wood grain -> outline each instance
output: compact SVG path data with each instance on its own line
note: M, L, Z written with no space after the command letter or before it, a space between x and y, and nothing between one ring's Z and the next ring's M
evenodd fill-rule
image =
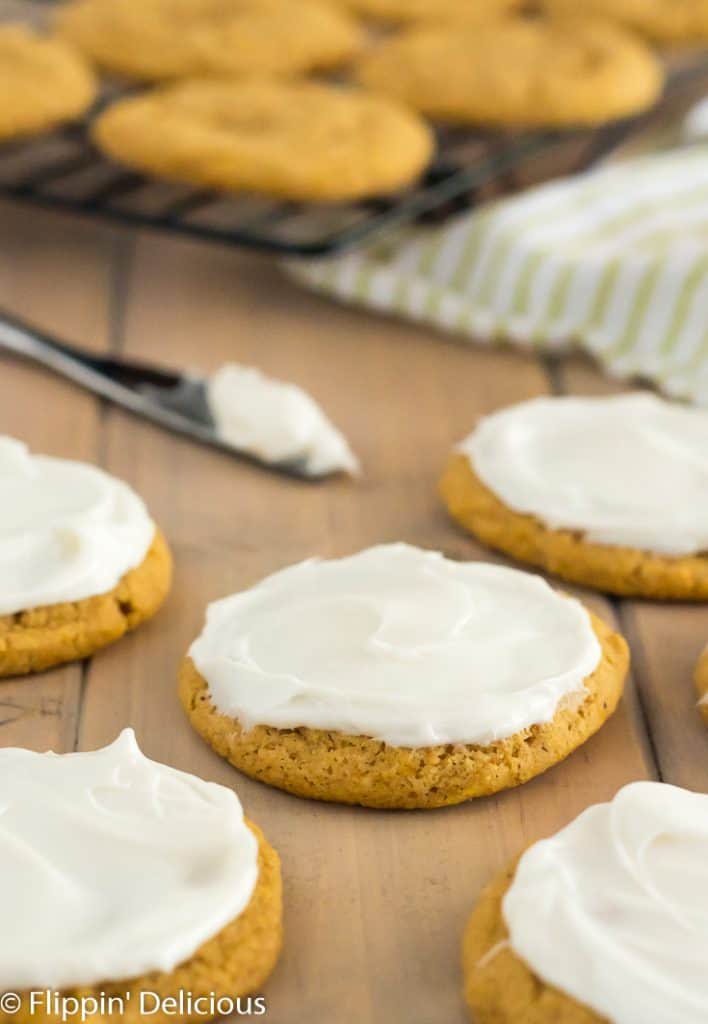
M447 452L482 413L550 388L544 364L528 355L456 344L433 332L339 307L299 290L271 263L225 250L156 236L116 239L101 230L44 214L27 227L25 213L4 209L0 285L7 306L36 315L82 342L90 338L154 360L211 369L232 357L305 385L347 433L364 464L364 479L313 485L287 480L181 441L113 409L100 411L92 401L39 373L3 360L0 381L2 428L20 434L34 446L99 460L142 492L173 545L177 562L175 588L164 611L151 623L90 662L80 708L77 693L80 669L2 687L5 694L64 693L60 729L29 716L22 727L0 723L0 742L70 749L74 729L81 750L103 745L130 723L148 755L237 789L248 814L262 826L282 855L286 898L285 953L266 990L271 1024L403 1024L461 1024L466 1019L460 995L459 944L462 928L482 885L527 843L560 827L590 803L609 798L625 782L654 775L653 747L670 759L672 738L661 730L649 738L644 710L630 685L627 699L603 731L563 765L516 791L448 810L420 812L377 812L304 802L240 777L192 732L176 700L175 675L179 660L200 627L206 603L310 554L340 555L380 541L406 540L462 558L492 558L447 521L434 490ZM660 653L643 641L639 686L661 671ZM608 619L616 610L600 598L588 599ZM16 398L20 380L29 400L24 412Z

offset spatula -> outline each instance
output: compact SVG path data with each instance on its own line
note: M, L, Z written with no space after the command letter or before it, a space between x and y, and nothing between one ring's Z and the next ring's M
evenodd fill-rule
M232 445L218 434L209 408L206 379L188 372L181 373L129 360L94 354L66 343L5 313L0 313L0 348L37 362L86 389L165 428L272 470L314 481L324 475L308 471L305 458L274 463L265 461Z

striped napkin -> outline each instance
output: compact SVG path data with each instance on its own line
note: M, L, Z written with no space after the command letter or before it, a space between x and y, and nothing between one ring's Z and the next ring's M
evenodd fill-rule
M344 300L440 327L467 339L487 343L510 341L526 347L557 352L577 346L591 353L613 377L645 379L672 396L708 405L708 146L698 146L637 157L547 184L460 217L439 229L412 228L353 253L332 259L290 264L289 270L304 284Z

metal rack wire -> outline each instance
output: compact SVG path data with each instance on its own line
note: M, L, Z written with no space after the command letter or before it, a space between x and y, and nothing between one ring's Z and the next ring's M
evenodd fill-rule
M437 159L418 183L399 194L345 204L307 204L273 201L250 195L230 196L152 180L111 163L91 143L87 127L96 110L82 123L71 125L55 133L0 148L0 195L32 204L105 219L137 227L158 229L292 257L316 257L333 255L372 238L390 228L417 221L438 222L522 180L526 182L586 168L655 117L666 116L666 105L686 105L686 97L708 89L708 63L703 55L671 73L663 104L651 113L592 131L510 134L480 131L440 130ZM101 106L113 98L109 92L99 101Z

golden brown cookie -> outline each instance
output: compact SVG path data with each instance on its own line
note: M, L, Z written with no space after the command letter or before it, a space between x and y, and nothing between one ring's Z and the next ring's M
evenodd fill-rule
M695 674L695 683L699 698L698 709L708 725L708 647L703 652L697 664Z
M413 23L421 21L435 22L458 21L462 20L477 21L504 13L522 6L524 0L331 0L370 20L393 23Z
M551 12L566 13L576 12L581 5L585 14L595 14L615 20L635 29L658 42L675 43L697 42L708 39L708 0L582 0L582 4L577 0L543 0L544 7Z
M41 132L78 117L88 109L95 97L96 83L92 72L82 57L63 41L39 34L24 25L7 24L0 27L0 142Z
M663 67L647 45L627 31L611 23L583 18L567 19L532 18L512 15L476 24L417 28L386 40L360 59L355 73L362 84L405 102L428 116L449 122L512 126L572 126L595 125L641 111L652 105L661 92L664 78Z
M513 879L517 861L485 889L465 931L462 956L465 998L476 1024L589 1024L610 1024L606 1020L561 991L543 982L509 947L507 930L502 915L502 900Z
M197 80L183 83L114 104L95 122L94 135L99 146L110 156L127 165L159 177L222 190L247 190L297 200L343 200L396 190L416 178L430 160L434 143L428 127L413 113L384 98L324 84L264 81L236 82Z
M241 914L197 950L194 956L169 973L156 972L124 981L108 981L100 985L61 991L61 997L77 996L86 999L104 997L104 1005L113 995L122 999L126 1012L119 1017L123 1024L136 1024L147 1019L166 1024L171 1021L208 1020L221 1014L208 1012L211 996L237 998L257 993L273 969L282 945L282 889L279 858L259 829L248 821L259 842L259 877L249 904ZM150 998L150 1018L140 1013L140 992L153 992L162 1004L168 998L179 999L180 993L191 993L192 999L203 998L198 1016L178 1011L153 1010L157 999ZM22 1005L20 1012L11 1014L0 1010L0 1024L61 1024L61 1016L44 1010L29 1011L29 999L26 993L20 993ZM99 1013L89 1018L96 1024L115 1020L117 1014Z
M441 495L452 518L487 545L501 551L522 562L532 565L569 581L614 594L665 600L708 601L708 554L678 557L664 556L641 550L587 542L579 531L550 529L533 516L515 512L501 501L479 478L466 455L455 452L450 458L440 484Z
M74 0L60 10L57 20L58 30L105 70L128 78L150 81L205 75L285 75L335 67L349 60L364 42L361 27L345 12L318 0L187 0Z
M126 573L112 591L74 602L56 604L7 615L0 615L0 678L38 672L60 664L89 657L100 649L114 642L156 613L169 591L172 573L172 560L168 546L160 531L156 530L153 542L143 562L136 568Z
M302 797L382 808L429 808L450 805L519 785L560 762L598 730L615 709L621 696L630 656L624 638L593 616L593 627L602 645L603 657L594 673L584 681L588 692L581 705L562 705L551 722L534 726L488 746L455 744L422 748L395 747L371 738L302 727L284 730L262 725L245 732L239 722L215 710L206 683L189 657L182 664L179 686L180 698L194 728L214 750L247 775Z

